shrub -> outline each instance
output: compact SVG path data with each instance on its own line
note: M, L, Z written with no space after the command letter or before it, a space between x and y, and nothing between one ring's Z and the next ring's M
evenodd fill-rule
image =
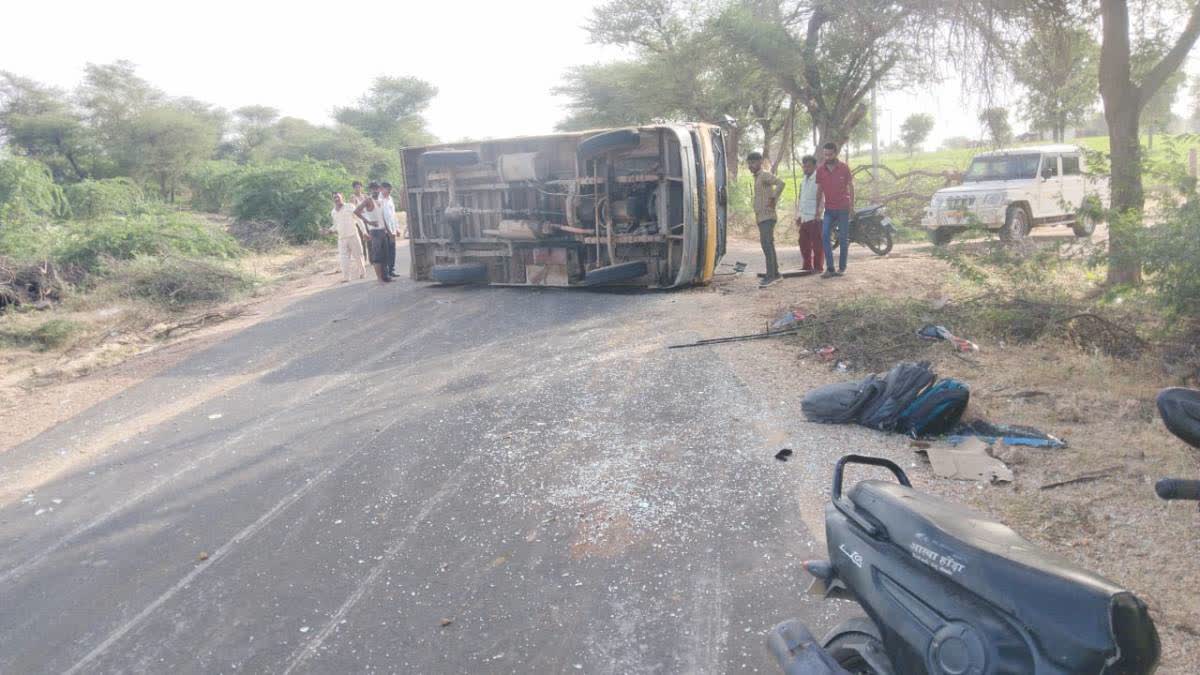
M235 188L244 170L241 166L229 160L211 160L201 164L187 175L186 179L191 195L191 207L197 211L212 213L222 213L232 206Z
M229 234L215 226L189 215L169 212L126 218L112 217L85 223L71 223L53 255L61 264L78 267L88 272L97 272L106 259L128 260L141 256L165 256L173 254L190 257L231 258L241 254L241 248Z
M82 332L83 326L76 322L63 319L53 319L31 326L11 323L7 324L0 324L0 342L18 347L31 347L41 351L61 348L67 346Z
M279 224L271 221L263 221L253 220L243 221L239 220L229 225L229 233L244 247L253 251L262 253L276 250L287 244L287 238Z
M39 162L21 157L0 158L0 230L13 225L44 219L68 217L70 209L61 189L55 184L49 170Z
M234 194L233 213L239 220L248 221L254 220L273 221L279 223L288 239L295 243L303 243L319 238L331 207L331 191L348 189L351 179L343 167L309 160L299 161L281 161L263 166L248 168L238 179Z
M86 180L70 186L66 190L66 197L74 216L83 219L95 219L112 215L133 215L141 210L145 200L142 190L132 179L122 177L118 178L95 180Z
M115 264L106 272L106 276L115 282L118 292L128 297L140 298L172 308L178 308L201 304L214 304L228 300L253 287L253 280L239 271L232 269L217 261L168 256L164 257L141 257Z
M1150 275L1149 282L1155 290L1160 301L1174 317L1200 317L1200 200L1193 198L1181 206L1164 209L1162 220L1155 226L1141 230L1141 246L1145 268Z

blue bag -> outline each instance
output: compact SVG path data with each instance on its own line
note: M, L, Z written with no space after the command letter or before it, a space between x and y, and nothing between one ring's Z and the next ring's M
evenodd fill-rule
M969 388L965 384L953 379L944 379L932 385L918 395L900 414L897 420L896 431L907 434L914 438L938 436L954 428L958 423L966 409L969 401Z

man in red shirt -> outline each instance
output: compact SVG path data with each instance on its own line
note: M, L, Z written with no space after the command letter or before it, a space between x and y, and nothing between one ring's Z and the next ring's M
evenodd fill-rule
M837 159L839 148L835 143L827 142L822 148L824 162L817 170L816 180L824 202L824 212L822 232L822 240L826 262L826 269L821 278L830 278L844 274L847 264L850 211L853 207L854 195L852 175L848 166ZM836 230L840 247L839 264L835 269L831 241L831 235Z

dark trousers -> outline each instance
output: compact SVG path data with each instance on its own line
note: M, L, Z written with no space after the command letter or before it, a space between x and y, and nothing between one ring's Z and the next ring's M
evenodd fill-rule
M760 238L760 242L766 261L766 278L771 279L779 276L779 271L774 241L774 231L776 223L776 219L768 219L758 223Z
M822 241L826 263L826 267L830 270L845 271L847 265L849 228L849 209L825 209L822 231ZM836 227L839 245L839 266L835 269L831 241L831 236Z
M389 233L387 236L387 250L386 269L390 276L395 275L395 263L397 246L396 245L396 237Z
M822 220L813 220L799 224L799 245L801 252L804 270L823 271L824 265L824 248L822 244Z

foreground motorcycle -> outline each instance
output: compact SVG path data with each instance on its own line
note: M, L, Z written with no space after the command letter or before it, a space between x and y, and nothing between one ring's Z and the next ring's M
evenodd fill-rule
M887 217L883 206L876 205L856 211L850 221L849 228L849 242L865 246L879 256L887 255L893 248L893 239L896 229L892 221ZM836 250L839 245L836 233L831 233L831 247Z
M1001 523L913 489L902 468L885 459L848 454L835 465L831 502L826 508L826 534L831 560L803 563L814 579L814 588L829 597L855 600L866 614L837 626L820 644L796 619L777 625L768 636L768 645L785 672L793 674L962 675L1095 673L1129 675L1152 673L1161 653L1157 632L1144 604L1129 591L1058 556L1040 550ZM843 495L843 476L848 465L882 466L892 473L896 481L862 480Z

